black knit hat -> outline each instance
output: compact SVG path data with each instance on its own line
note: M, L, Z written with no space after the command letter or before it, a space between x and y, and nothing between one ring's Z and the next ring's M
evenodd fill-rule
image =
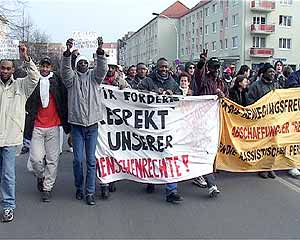
M265 73L267 70L271 68L275 70L274 66L269 63L265 63L262 68L261 73Z

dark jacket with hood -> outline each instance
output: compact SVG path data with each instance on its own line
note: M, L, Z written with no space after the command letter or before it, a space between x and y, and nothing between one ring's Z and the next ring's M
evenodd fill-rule
M288 78L286 82L286 87L300 87L300 70L299 70L297 71L296 71L292 73L291 74Z
M251 84L248 91L247 100L247 105L253 104L255 102L262 97L268 93L272 90L281 88L281 87L277 81L274 81L270 82L266 80L263 77L257 81L253 82L253 84Z
M179 88L179 86L172 76L168 74L168 76L164 77L160 76L157 71L156 69L153 73L152 73L139 84L138 89L141 90L145 90L153 92L159 93L159 89L163 89L164 91L169 90L170 90L174 93L172 94L181 95L181 91Z
M59 77L55 74L53 74L53 76L49 79L50 85L49 90L50 92L53 96L55 100L57 112L62 124L64 130L66 134L70 133L71 129L70 125L68 122L68 95L66 87L64 85ZM40 98L40 82L30 97L27 101L26 106L26 110L29 115L28 128L27 130L31 135L34 128L34 125L36 118L39 109L42 104Z
M247 104L247 89L243 89L241 92L239 89L240 88L233 86L235 87L232 87L229 91L229 99L242 106L246 106Z
M130 85L132 89L138 89L139 84L145 79L148 77L140 78L137 74L133 80L132 79L128 79L127 81L129 85Z

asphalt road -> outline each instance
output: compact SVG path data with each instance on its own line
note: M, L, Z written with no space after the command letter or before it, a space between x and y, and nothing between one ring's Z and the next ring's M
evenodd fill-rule
M183 203L178 205L167 203L165 199L163 186L158 186L154 194L147 194L144 189L144 185L135 182L123 181L117 183L117 192L113 193L110 199L105 201L98 197L96 206L87 206L84 201L76 200L73 186L72 163L72 153L64 152L61 157L57 181L53 194L53 199L51 203L40 203L40 196L36 189L36 182L32 174L26 171L27 154L17 157L17 206L14 223L0 223L0 238L111 238L115 239L120 238L134 239L165 238L173 239L178 238L243 238L280 238L285 239L300 238L299 218L300 214L299 202L300 192L300 180L289 178L285 172L279 173L280 177L275 180L267 179L261 179L255 174L235 174L222 172L217 175L217 181L222 194L216 199L208 199L207 190L198 188L189 181L179 184L179 191L185 198Z

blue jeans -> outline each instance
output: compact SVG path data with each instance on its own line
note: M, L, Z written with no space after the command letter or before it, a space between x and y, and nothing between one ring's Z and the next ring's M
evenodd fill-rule
M11 208L14 209L16 208L15 197L15 186L16 182L15 171L15 165L16 149L15 145L10 147L0 147L0 186L2 197L2 205L3 209Z
M166 194L167 196L171 194L172 193L177 193L177 183L167 183L169 184L165 184Z
M97 140L98 132L98 126L99 125L95 124L87 127L76 125L72 125L71 136L72 136L73 148L74 161L73 162L73 170L76 190L83 192L83 169L84 149L85 147L86 163L86 175L85 190L85 194L95 194L96 166L96 161L95 152Z

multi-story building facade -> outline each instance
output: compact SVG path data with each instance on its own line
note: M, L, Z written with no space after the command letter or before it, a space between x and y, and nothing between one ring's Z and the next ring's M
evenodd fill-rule
M125 63L126 67L139 62L143 62L146 64L150 64L157 61L160 57L164 57L170 60L175 60L177 57L177 52L179 48L179 44L177 43L179 40L179 18L190 10L183 4L181 2L177 1L168 8L161 13L150 21L129 37L126 41Z
M124 66L126 65L125 59L126 55L127 41L132 34L134 34L134 32L128 32L122 39L118 39L117 44L117 61L119 65Z
M188 13L180 19L180 58L184 61L197 61L202 50L204 48L209 50L209 56L215 56L223 60L225 65L235 63L239 65L246 64L255 68L256 65L262 62L274 62L277 60L281 60L286 64L292 65L294 67L298 64L297 53L300 49L299 41L300 36L295 27L299 25L300 17L298 13L300 6L300 1L286 0L280 0L276 1L268 0L247 0L243 1L235 0L209 0L207 1L202 1L198 4Z
M295 67L299 62L297 54L300 50L300 33L296 30L300 22L300 16L298 12L300 8L300 1L296 0L203 0L190 10L178 1L171 6L166 10L146 24L126 40L125 65L135 64L140 61L147 63L154 61L163 56L171 60L175 60L178 54L180 60L184 62L191 61L198 61L202 49L209 49L209 55L218 57L227 65L233 63L239 65L246 64L254 68L261 62L269 62L273 63L277 60L282 60L284 63ZM179 47L176 41L179 39ZM174 30L178 30L178 35ZM163 17L165 15L170 18Z

